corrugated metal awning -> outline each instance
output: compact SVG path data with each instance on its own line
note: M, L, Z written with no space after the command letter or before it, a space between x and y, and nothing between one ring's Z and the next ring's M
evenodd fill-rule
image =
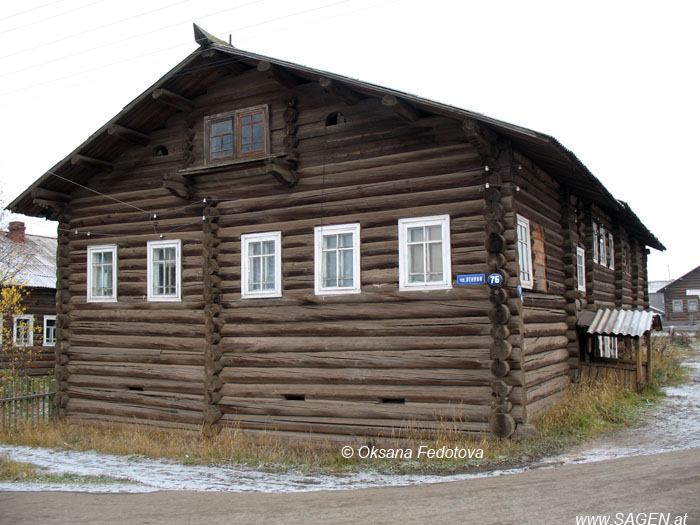
M600 309L596 311L585 311L580 313L577 318L577 325L581 327L588 328L587 334L618 335L636 337L642 336L651 329L661 329L661 324L660 317L650 311L611 309Z

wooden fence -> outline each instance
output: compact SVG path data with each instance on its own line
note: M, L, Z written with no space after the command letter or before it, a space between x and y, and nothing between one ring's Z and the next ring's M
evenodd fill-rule
M17 424L22 421L48 422L53 412L53 399L55 391L55 378L47 376L42 377L29 377L11 381L3 381L0 385L0 423L3 427Z

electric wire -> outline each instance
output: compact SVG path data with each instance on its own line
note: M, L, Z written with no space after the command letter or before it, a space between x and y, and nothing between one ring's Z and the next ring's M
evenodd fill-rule
M55 0L55 1L44 4L43 5L28 9L24 11L19 12L0 18L0 21L6 20L32 12L56 4L63 2L67 0Z
M74 12L91 7L97 4L102 3L107 0L97 0L91 3L81 6L46 18L28 23L24 25L12 28L6 31L0 32L0 35L4 35L24 28L57 18L61 17Z

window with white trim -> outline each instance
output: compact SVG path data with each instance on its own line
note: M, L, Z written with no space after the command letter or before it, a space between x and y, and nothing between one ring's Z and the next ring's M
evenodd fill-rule
M577 290L584 292L586 291L585 270L585 249L577 245L576 250Z
M610 270L614 269L614 240L612 232L608 232L608 250L607 254L608 260L608 266Z
M113 302L117 301L117 245L100 245L98 246L88 246L87 251L87 274L88 278L87 297L87 302Z
M148 301L181 301L181 240L151 241L147 243L147 295Z
M241 235L241 258L242 262L241 275L241 296L244 298L281 297L281 232L269 232L267 233L257 233Z
M29 346L33 346L33 316L28 314L21 314L19 315L15 315L13 319L13 345L24 347Z
M598 243L599 259L599 264L603 266L607 266L607 238L605 229L601 226L599 229Z
M683 312L683 301L681 300L673 300L672 303L672 311L675 312Z
M43 346L55 346L56 342L56 315L44 315L43 322Z
M593 262L598 264L599 258L599 244L598 237L599 233L598 226L594 221L592 224L593 254Z
M697 312L698 310L698 300L696 299L688 299L687 304L688 312Z
M355 224L320 226L314 228L315 242L315 293L320 295L335 294L360 293L360 223Z
M450 219L448 215L422 217L402 219L398 220L399 236L399 290L419 290L448 289L452 288L451 266Z
M518 214L516 223L517 231L518 258L520 270L520 281L523 288L532 289L534 282L533 278L531 249L530 228L530 224L528 219Z

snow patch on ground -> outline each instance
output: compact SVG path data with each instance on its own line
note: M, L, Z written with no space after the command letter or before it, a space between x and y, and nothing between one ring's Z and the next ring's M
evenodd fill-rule
M0 483L0 491L44 491L51 490L93 492L148 492L160 490L177 490L281 493L326 490L341 490L385 486L401 486L437 483L522 472L529 469L500 470L480 473L441 476L431 475L389 475L370 472L335 475L309 475L299 472L274 473L257 471L236 466L184 466L171 461L107 455L94 452L63 451L15 446L0 445L0 454L7 454L13 460L30 463L46 468L49 472L111 477L131 482L99 483L42 484L22 483ZM690 381L683 386L666 388L667 397L659 404L653 415L640 425L592 441L568 453L540 461L529 468L550 468L564 464L599 461L621 457L652 454L685 449L700 448L700 358L696 357L685 364L692 369Z

